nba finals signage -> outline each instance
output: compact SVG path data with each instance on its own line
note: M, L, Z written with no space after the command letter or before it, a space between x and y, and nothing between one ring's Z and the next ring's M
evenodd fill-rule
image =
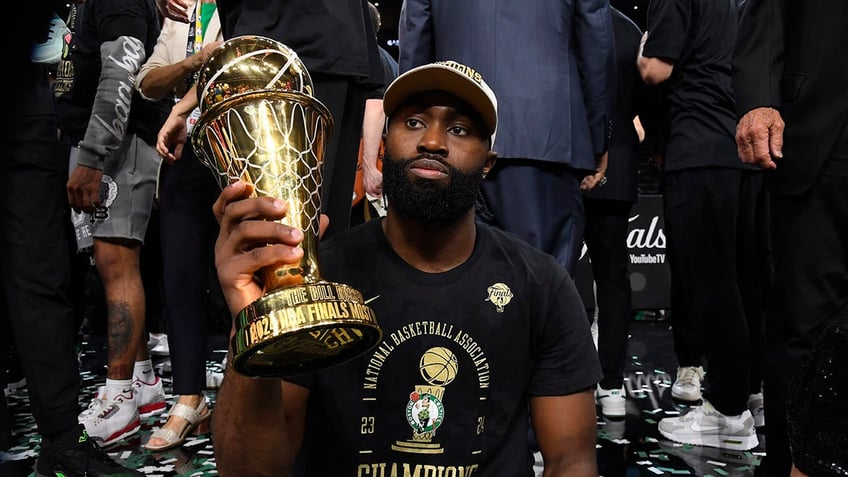
M666 236L664 230L662 195L640 195L637 203L633 205L629 219L627 239L628 257L628 269L632 295L632 310L657 310L670 308L670 280L666 249ZM581 296L589 309L594 307L593 278L588 250L584 242L582 253L575 272L575 279Z
M662 196L656 195L643 195L631 210L627 240L630 278L632 294L632 309L637 310L647 310L666 309L670 307L670 300L669 296L670 282L666 250L666 237L664 231Z

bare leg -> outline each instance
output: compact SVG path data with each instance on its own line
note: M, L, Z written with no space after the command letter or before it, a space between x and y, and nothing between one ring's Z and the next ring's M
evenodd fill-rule
M146 359L148 353L145 336L145 299L139 266L140 242L117 239L104 239L96 238L94 242L95 263L104 287L107 309L108 361L107 378L118 380L132 379L134 364L137 359Z

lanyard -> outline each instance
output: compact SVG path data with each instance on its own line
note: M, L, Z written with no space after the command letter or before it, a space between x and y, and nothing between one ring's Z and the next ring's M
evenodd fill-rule
M203 37L202 22L201 16L197 14L199 7L199 3L193 11L189 24L189 29L187 37L186 54L186 58L196 53L201 49ZM195 82L199 72L194 72L186 75L183 92L188 91ZM178 94L176 100L178 100L183 94Z
M203 35L202 31L201 16L197 14L197 8L194 9L189 24L189 29L187 37L186 53L186 57L190 56L199 51L202 46Z

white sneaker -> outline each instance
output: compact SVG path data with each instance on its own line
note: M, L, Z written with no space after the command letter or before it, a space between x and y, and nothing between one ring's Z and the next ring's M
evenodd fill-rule
M51 21L47 38L43 43L35 44L32 49L31 54L31 61L37 63L54 64L59 62L62 57L65 40L64 36L72 34L65 23L59 16L54 14Z
M161 357L162 356L169 356L169 345L168 341L167 334L156 334L150 333L149 336L148 345L149 353L153 356Z
M94 398L87 409L79 415L78 422L84 425L89 436L101 446L107 446L137 433L140 428L140 420L132 390L129 389L110 400Z
M206 389L216 389L220 388L224 375L223 371L219 371L213 368L206 368Z
M754 419L754 424L756 428L762 428L765 424L764 401L762 392L756 394L752 394L748 396L747 406Z
M149 375L152 379L152 382L147 382L138 377L134 377L133 384L139 415L143 418L159 414L166 410L166 402L162 382L160 377L155 375L152 369Z
M659 421L658 427L659 431L664 437L679 443L743 451L752 449L759 444L754 426L754 419L748 410L737 416L727 416L715 409L708 401L704 401L704 405L693 408L684 416L665 418Z
M626 415L626 393L623 386L617 389L605 389L598 385L595 392L596 403L601 406L601 412L603 416L612 417L622 417Z
M26 385L26 378L22 376L19 380L12 382L7 383L4 389L4 394L7 398L10 395L16 393L20 389L24 388Z
M601 432L600 436L605 437L613 441L624 438L626 429L626 419L611 419L603 415L599 423L602 427L599 428Z
M696 367L679 367L677 371L677 377L671 388L672 397L680 400L694 402L702 399L701 390L701 381L705 375L702 366Z

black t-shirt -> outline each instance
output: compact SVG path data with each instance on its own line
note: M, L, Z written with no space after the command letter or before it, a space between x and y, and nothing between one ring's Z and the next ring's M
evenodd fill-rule
M82 140L85 134L100 79L101 67L101 45L105 42L114 40L122 36L135 37L144 43L147 58L151 55L160 31L160 20L153 0L88 0L83 4L77 4L72 10L67 24L73 31L73 38L66 57L60 60L54 90L63 135L74 144ZM165 99L154 102L145 100L134 90L131 104L127 132L136 134L150 144L155 144L156 138L173 102Z
M674 63L672 75L661 87L664 118L667 135L664 156L666 171L708 166L752 168L739 161L735 141L736 118L734 93L732 87L732 56L737 30L737 11L734 2L718 0L652 0L649 6L647 25L649 34L642 56L662 59Z
M303 452L308 476L407 475L486 475L531 476L533 459L527 443L530 421L527 396L565 395L592 387L602 376L582 302L568 273L550 257L503 232L480 223L474 250L467 262L445 273L425 273L410 266L394 252L383 234L380 219L356 227L323 244L319 259L324 279L347 284L362 292L385 334L377 348L352 361L315 373L289 379L311 389Z
M379 55L366 2L362 0L289 0L285 1L251 0L218 0L217 5L222 24L222 32L225 39L243 35L260 35L280 41L296 52L311 74L323 74L350 77L364 84L382 85L382 79Z

